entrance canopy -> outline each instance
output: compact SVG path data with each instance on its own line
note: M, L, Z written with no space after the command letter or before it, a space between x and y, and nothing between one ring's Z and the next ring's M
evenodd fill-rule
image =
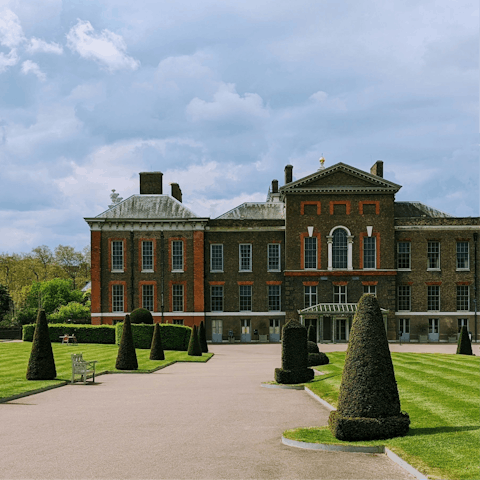
M298 315L315 314L325 315L327 314L330 316L343 315L341 316L350 315L355 315L357 308L357 303L322 303L314 306L308 307L298 311ZM381 308L382 315L387 313L389 311Z

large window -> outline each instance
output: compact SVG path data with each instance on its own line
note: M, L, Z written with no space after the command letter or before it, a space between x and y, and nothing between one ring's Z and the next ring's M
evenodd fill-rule
M281 309L280 285L268 285L268 307L269 311L280 311Z
M464 241L456 242L456 266L457 270L469 270L470 266L469 265L469 242Z
M436 270L440 269L440 242L436 241L429 241L427 248L427 269L432 270Z
M304 237L304 269L317 269L317 237Z
M124 310L124 286L122 285L113 285L112 288L112 311L115 312L123 312Z
M239 271L252 271L252 244L239 244Z
M280 244L268 244L267 249L267 255L268 271L273 271L277 272L281 270L280 255Z
M402 285L398 286L398 311L411 311L411 286L407 285Z
M344 269L347 268L347 235L346 231L342 228L338 228L333 231L332 261L332 268L340 268Z
M347 286L345 285L334 285L334 303L342 304L343 303L347 303Z
M153 271L153 242L151 241L143 241L142 244L142 271Z
M440 286L436 285L430 285L428 286L427 287L427 310L430 311L440 311Z
M370 294L376 296L377 292L376 291L376 285L364 285L363 288L363 293L366 294Z
M411 242L397 242L397 268L401 270L411 270Z
M172 311L176 312L180 312L184 311L184 285L180 284L176 284L172 285Z
M218 286L218 285L213 286L212 284L211 289L211 311L214 311L219 312L223 311L223 285Z
M239 288L239 307L240 311L251 311L252 309L252 286L250 285L240 285Z
M112 241L112 271L116 271L123 272L124 268L123 251L123 241Z
M317 305L317 286L304 286L304 308L305 308Z
M154 285L142 285L142 307L150 311L154 311Z
M184 271L184 242L180 240L181 241L172 241L172 271Z
M368 269L376 269L376 237L363 237L363 268Z
M223 272L223 244L210 244L211 262L211 272Z
M456 300L457 307L457 311L468 311L469 309L469 286L467 285L457 285L457 302Z

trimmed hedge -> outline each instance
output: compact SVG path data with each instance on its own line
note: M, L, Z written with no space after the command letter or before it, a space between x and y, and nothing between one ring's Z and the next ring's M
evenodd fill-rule
M45 312L43 309L38 311L37 319L31 352L27 369L26 376L26 380L53 380L56 376L56 370L53 352L49 336L49 330Z
M59 337L66 334L70 335L74 334L79 343L113 344L115 344L115 327L110 325L91 325L69 324L49 324L49 336L51 342L60 342L63 340ZM32 341L35 328L35 324L23 325L22 340L28 342Z
M328 356L324 353L323 352L320 352L316 353L309 353L308 356L308 365L312 367L315 366L324 365L329 364L329 360Z
M162 343L163 349L168 350L187 351L192 330L189 326L166 324L160 324ZM151 346L153 337L154 325L140 324L131 324L135 346L137 349L151 349ZM115 342L119 345L123 329L123 323L117 323L115 326Z
M202 356L202 350L198 334L198 330L196 325L194 325L189 342L188 349L188 355L193 356Z
M312 341L309 340L307 343L307 349L308 353L319 353L319 348L316 342Z
M472 355L473 355L471 343L469 336L467 327L466 326L462 326L458 341L457 349L455 354Z

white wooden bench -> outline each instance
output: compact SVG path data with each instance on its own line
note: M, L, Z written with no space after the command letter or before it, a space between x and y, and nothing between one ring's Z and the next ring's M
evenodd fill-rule
M93 373L93 384L95 381L95 365L98 361L84 361L82 353L78 354L71 354L72 366L72 374L71 383L73 384L75 380L75 374L80 375L83 380L84 384L86 384L87 374Z

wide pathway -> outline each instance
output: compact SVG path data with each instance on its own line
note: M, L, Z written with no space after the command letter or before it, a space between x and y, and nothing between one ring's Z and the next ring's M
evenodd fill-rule
M214 345L209 348L216 354L207 364L176 364L150 375L132 374L102 375L95 385L70 385L0 405L0 450L2 454L0 478L19 479L261 479L409 479L413 478L384 455L306 451L281 444L281 433L288 428L326 425L329 412L306 393L301 391L261 388L261 382L272 380L274 368L280 366L280 345Z

